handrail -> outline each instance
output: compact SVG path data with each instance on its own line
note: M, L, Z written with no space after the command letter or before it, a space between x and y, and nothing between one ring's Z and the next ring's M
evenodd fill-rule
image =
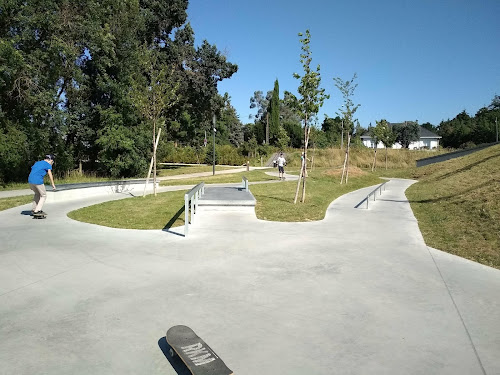
M245 188L245 191L249 192L249 183L248 179L244 176L242 178L243 188Z
M198 207L198 201L200 196L204 194L204 182L201 182L186 193L184 197L185 205L185 227L184 236L187 237L189 225L189 210L191 210L191 223L193 223L194 215L197 211Z
M365 200L366 202L366 207L368 210L369 206L369 199L373 194L374 199L373 199L375 202L376 198L376 192L379 191L379 197L382 193L382 188L383 186L385 192L385 184L390 181L386 181L380 185L367 195L366 198L361 201L355 208L358 208Z

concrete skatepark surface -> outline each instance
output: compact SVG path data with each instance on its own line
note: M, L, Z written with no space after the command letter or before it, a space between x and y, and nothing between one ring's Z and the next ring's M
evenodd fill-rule
M257 220L253 207L202 207L188 237L184 238L182 228L172 228L170 232L114 229L74 221L65 216L68 211L109 199L109 196L46 204L47 220L34 220L26 214L31 205L0 211L0 374L182 374L182 366L169 357L164 335L169 327L179 324L190 326L216 351L236 375L251 374L500 374L500 271L426 247L404 192L414 181L393 179L389 182L383 196L367 208L354 208L373 187L352 192L332 202L323 221L304 223L282 223Z

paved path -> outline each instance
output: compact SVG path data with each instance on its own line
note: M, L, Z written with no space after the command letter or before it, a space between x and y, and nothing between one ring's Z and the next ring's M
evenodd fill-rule
M29 205L0 212L0 374L181 374L179 363L166 357L165 331L172 325L185 324L195 329L238 375L273 374L500 374L500 328L500 271L426 247L404 193L412 181L391 179L381 199L366 209L353 209L371 188L347 194L331 204L323 221L306 223L279 223L257 220L252 208L233 210L202 209L187 238L163 231L139 231L107 228L69 220L64 213L97 200L51 204L48 220L35 220L21 214Z
M214 175L212 171L207 172L201 172L169 176L161 177L157 177L157 181L162 181L177 180L197 178L210 176ZM0 199L10 197L28 195L33 195L33 190L29 189L10 190L0 191ZM240 173L246 171L246 167L240 167L240 168L217 170L215 175L230 174ZM269 169L268 167L249 167L250 171L254 170ZM56 182L56 188L57 186L57 179ZM153 181L150 179L150 183ZM276 174L277 177L277 171Z

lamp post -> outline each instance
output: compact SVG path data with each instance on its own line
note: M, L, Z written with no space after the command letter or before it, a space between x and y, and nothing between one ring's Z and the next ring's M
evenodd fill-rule
M214 113L213 118L213 175L215 175L215 144L216 122L216 117Z

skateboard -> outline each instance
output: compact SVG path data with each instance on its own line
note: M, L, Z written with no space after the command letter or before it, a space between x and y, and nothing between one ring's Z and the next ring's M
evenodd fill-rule
M178 355L193 375L233 375L233 373L210 347L189 327L181 325L170 327L166 334L166 340L170 346L170 355L174 357Z
M33 213L33 219L46 219L47 215L45 214L37 214Z

